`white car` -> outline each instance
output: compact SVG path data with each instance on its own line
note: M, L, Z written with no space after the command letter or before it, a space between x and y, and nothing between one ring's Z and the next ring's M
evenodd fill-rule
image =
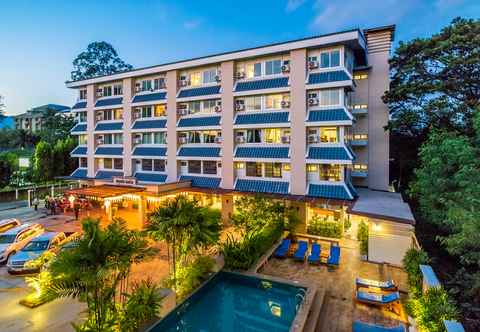
M43 227L39 224L30 224L26 223L10 229L0 235L0 263L6 262L10 255L22 249L30 240L44 232Z

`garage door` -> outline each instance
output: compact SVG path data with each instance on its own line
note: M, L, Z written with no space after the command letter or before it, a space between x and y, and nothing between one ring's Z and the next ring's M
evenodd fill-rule
M412 245L410 236L405 236L389 234L370 234L369 237L368 256L368 260L373 262L382 263L386 262L395 265L402 265L402 260L406 252Z

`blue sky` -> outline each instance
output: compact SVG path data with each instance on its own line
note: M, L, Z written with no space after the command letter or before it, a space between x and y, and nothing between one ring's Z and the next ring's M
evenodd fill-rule
M49 103L72 105L76 95L63 84L69 77L72 67L71 62L90 42L103 40L112 44L124 60L136 67L142 67L187 58L353 28L365 28L389 24L397 24L396 41L431 35L457 16L480 19L480 0L382 0L377 1L355 0L331 1L321 0L191 1L122 0L40 1L17 0L1 2L0 37L0 95L4 95L8 114L18 114L34 106Z

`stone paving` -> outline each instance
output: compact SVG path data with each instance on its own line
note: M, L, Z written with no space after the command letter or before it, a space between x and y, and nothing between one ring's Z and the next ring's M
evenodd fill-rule
M310 265L306 262L300 263L287 258L283 260L273 258L258 272L265 274L284 278L289 280L315 284L318 288L327 291L317 327L317 331L334 332L350 332L352 328L352 322L356 320L388 326L397 326L399 321L405 321L404 312L400 316L388 311L357 303L354 299L355 295L355 288L354 281L356 277L383 280L387 277L382 265L365 262L360 260L358 241L345 239L340 242L341 250L341 258L339 268L330 272L325 265ZM399 269L389 267L388 273L400 286L400 290L406 289L406 274ZM328 245L322 243L322 253L328 253Z

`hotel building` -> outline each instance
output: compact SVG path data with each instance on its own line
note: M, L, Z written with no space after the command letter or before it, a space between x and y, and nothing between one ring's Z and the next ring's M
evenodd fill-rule
M233 196L249 193L262 193L293 201L306 220L313 209L330 210L353 214L352 206L364 190L389 191L389 134L383 127L388 124L389 112L381 97L389 87L389 56L394 33L394 26L362 30L358 29L175 62L79 81L67 82L67 87L78 90L78 100L72 108L79 121L70 134L77 136L79 145L71 154L79 159L79 167L70 177L90 184L113 183L140 186L157 195L165 188L180 187L207 194L219 195L223 213L231 213Z

